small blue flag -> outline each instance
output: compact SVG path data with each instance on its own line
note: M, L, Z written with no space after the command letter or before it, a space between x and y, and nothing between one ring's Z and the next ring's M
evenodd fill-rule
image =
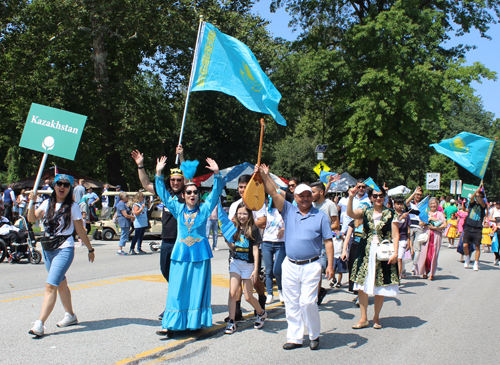
M337 173L327 172L322 170L320 173L320 177L319 178L322 183L327 184L331 175L337 175Z
M196 55L191 91L201 91L210 90L219 91L235 97L247 108L253 111L272 115L276 122L281 125L286 126L286 121L278 111L278 104L281 99L281 95L263 71L251 50L243 43L236 39L221 32L211 24L204 21L200 34Z
M428 218L429 206L429 196L426 196L424 199L417 204L417 210L419 210L420 211L419 216L420 220L423 222L428 224L429 222Z
M370 177L363 182L365 184L374 190L380 192L380 190L379 188L371 177Z
M492 153L495 141L486 138L481 136L466 132L462 132L450 139L446 139L437 144L431 144L430 146L435 148L437 152L448 157L479 178L483 179L484 175Z

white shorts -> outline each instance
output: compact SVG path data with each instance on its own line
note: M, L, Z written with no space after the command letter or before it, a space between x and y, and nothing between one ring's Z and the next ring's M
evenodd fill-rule
M407 245L407 240L401 240L400 242L399 240L398 253L398 259L403 259L404 256L406 251Z
M229 272L238 274L241 278L242 279L250 279L254 269L254 263L248 263L244 261L237 259L232 259L230 265L230 267Z

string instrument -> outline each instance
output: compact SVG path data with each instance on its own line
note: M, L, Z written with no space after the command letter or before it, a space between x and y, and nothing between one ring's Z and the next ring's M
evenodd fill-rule
M250 209L254 211L260 210L263 206L265 202L265 191L263 181L261 176L259 172L255 172L248 183L243 194L243 200L246 206ZM264 118L260 119L261 128L259 148L257 165L260 166L264 129Z

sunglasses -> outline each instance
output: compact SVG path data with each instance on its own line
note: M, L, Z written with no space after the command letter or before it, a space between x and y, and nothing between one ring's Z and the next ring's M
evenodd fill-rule
M190 195L192 194L196 195L198 194L198 190L186 190L185 193L186 195Z
M368 187L365 185L360 186L362 185L358 186L359 189L365 189Z
M382 194L372 194L372 197L375 199L384 198L384 195Z
M56 184L57 187L59 187L63 186L64 188L68 188L72 185L68 182L57 181Z
M287 186L291 187L295 187L298 185L294 184L290 184Z
M169 179L174 182L180 182L183 180L181 179L171 179L173 178Z

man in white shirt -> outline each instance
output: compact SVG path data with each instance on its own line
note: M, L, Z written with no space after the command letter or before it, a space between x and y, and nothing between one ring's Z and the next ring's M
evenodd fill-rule
M232 203L229 210L228 217L230 220L234 221L238 205L242 203L243 201L242 197L246 187L251 178L251 175L241 175L238 180L238 193L241 197L240 199ZM266 207L264 205L259 211L253 211L253 216L255 224L261 230L266 227L267 219ZM264 310L266 302L265 288L264 283L259 279L254 283L254 287L259 296L259 303ZM236 305L235 320L242 320L242 314L240 306L241 304L242 289L240 288ZM259 256L259 273L261 266L260 254ZM227 316L226 322L230 319ZM260 247L258 252L260 253Z

